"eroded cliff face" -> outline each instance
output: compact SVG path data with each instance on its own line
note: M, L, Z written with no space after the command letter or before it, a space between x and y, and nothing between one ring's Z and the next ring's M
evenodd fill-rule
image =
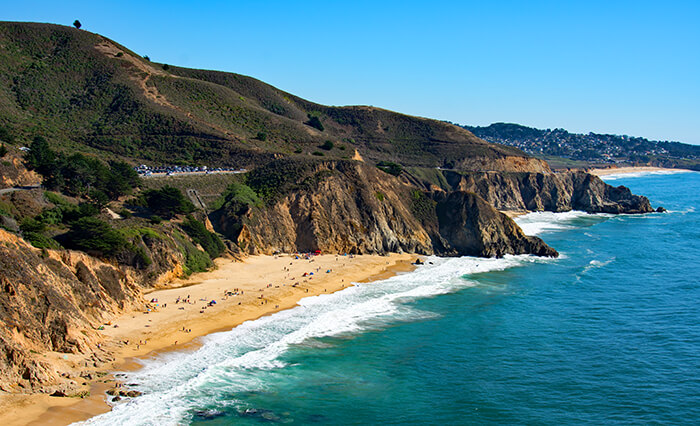
M247 253L306 252L318 250L334 253L382 253L404 251L425 254L433 253L430 238L413 215L405 202L409 189L392 177L372 167L359 163L339 162L328 162L315 164L301 179L316 177L313 187L289 192L277 200L264 206L243 207L237 206L215 216L217 225L224 235L237 242L240 248Z
M35 172L27 170L23 162L21 151L17 150L13 147L9 147L10 152L7 153L0 161L0 189L18 186L24 186L37 185L41 183L41 176Z
M557 212L573 210L580 210L592 213L647 213L653 211L647 197L632 194L630 190L624 186L614 187L605 183L599 177L583 172L541 173L506 173L441 171L451 189L476 193L499 210L510 210L549 211Z
M624 187L613 188L594 176L585 174L454 172L430 170L442 179L436 185L416 178L401 180L365 163L353 161L308 161L300 166L298 161L278 160L270 164L257 194L270 194L261 200L229 200L224 207L210 216L214 228L230 239L229 247L234 251L253 254L319 250L330 253L371 253L404 252L445 255L502 256L506 254L532 254L540 256L557 256L557 252L538 238L526 236L514 222L495 208L562 211L574 208L594 212L631 213L652 211L646 198L633 195ZM32 247L18 236L0 229L0 390L12 392L42 392L71 394L78 388L77 378L62 375L61 366L43 355L79 354L95 366L108 360L108 355L95 349L100 337L94 329L121 312L142 306L142 289L164 285L183 274L190 255L197 248L178 229L175 222L167 222L155 231L139 231L133 242L152 259L149 265L112 264L79 252L63 250L40 250ZM32 205L33 190L11 193L13 205L30 216L46 207L38 201Z
M498 158L482 157L465 158L455 162L451 168L468 171L486 171L509 172L552 173L549 165L543 160L531 157L507 156L503 156Z
M192 243L184 240L178 241L168 235L143 235L139 244L152 261L148 266L136 267L104 261L82 252L70 250L43 250L35 248L18 236L0 229L0 390L8 392L74 394L80 390L81 378L71 375L76 360L91 368L112 360L110 355L97 347L102 339L96 330L101 325L107 323L121 313L144 308L143 290L162 286L183 275L187 249L194 249ZM62 354L70 354L71 361L63 361Z
M525 237L513 221L493 208L477 194L457 190L450 194L425 192L373 167L354 162L319 162L296 179L304 182L313 176L314 185L292 191L263 206L249 206L233 205L215 215L218 228L247 253L303 252L319 250L334 253L360 253L365 254L403 251L422 254L492 256L528 253L547 256L557 256L556 252L538 238Z
M456 191L451 193L437 192L433 195L436 201L436 215L438 220L440 241L444 246L437 250L444 254L480 256L491 257L501 257L507 254L531 254L539 256L557 257L558 253L538 237L526 236L513 220L504 214L498 211L476 194L462 191Z
M19 237L0 229L0 349L0 389L9 392L53 392L57 390L66 393L77 387L77 383L60 379L61 372L55 365L35 354L44 352L79 353L89 353L95 350L99 339L95 330L100 323L123 311L137 306L140 302L140 290L133 277L114 266L79 252L67 251L40 250L32 247Z

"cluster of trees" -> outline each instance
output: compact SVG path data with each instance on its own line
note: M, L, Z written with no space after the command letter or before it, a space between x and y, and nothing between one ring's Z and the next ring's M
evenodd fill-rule
M167 185L160 189L144 191L143 198L147 207L158 216L165 219L169 219L178 214L188 214L194 211L195 207L190 200L185 197L179 189Z
M44 188L65 193L72 196L87 198L97 204L102 205L123 195L129 194L132 190L140 185L140 179L137 173L126 163L122 161L112 161L107 165L99 160L79 153L68 155L51 150L47 141L41 136L35 137L25 158L27 169L34 170L42 176Z

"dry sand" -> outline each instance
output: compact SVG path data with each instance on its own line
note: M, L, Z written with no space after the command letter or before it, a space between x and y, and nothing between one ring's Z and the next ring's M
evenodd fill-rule
M417 255L403 254L392 254L388 256L365 255L361 256L320 255L307 259L290 255L249 257L243 262L219 259L216 270L194 275L188 280L179 280L166 289L159 289L143 296L149 301L153 300L150 310L127 313L108 325L102 332L106 338L100 349L114 355L117 359L104 371L125 370L139 368L137 357L152 357L167 351L196 349L198 345L195 339L214 332L228 330L246 321L296 306L298 301L305 297L342 290L356 282L372 281L388 277L398 272L413 270L411 263ZM0 395L0 416L4 421L3 426L35 424L63 425L86 419L109 410L104 392L113 385L113 377L107 376L91 382L91 396L84 399L52 397L44 395ZM209 305L213 299L217 304Z
M603 176L615 174L626 174L644 172L688 172L692 170L673 168L649 167L645 166L643 167L620 167L600 168L590 169L588 172L594 175L599 176Z

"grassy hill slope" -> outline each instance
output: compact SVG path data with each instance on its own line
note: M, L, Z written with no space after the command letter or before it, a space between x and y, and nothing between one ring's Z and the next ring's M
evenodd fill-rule
M249 77L230 73L182 68L149 62L122 46L97 34L52 24L0 22L0 127L17 143L27 144L36 134L46 136L54 146L71 151L75 150L138 162L248 166L278 157L313 154L333 158L352 158L356 149L363 158L373 161L388 160L416 166L467 167L471 159L527 158L521 150L485 142L466 130L447 123L364 106L330 107L307 101Z

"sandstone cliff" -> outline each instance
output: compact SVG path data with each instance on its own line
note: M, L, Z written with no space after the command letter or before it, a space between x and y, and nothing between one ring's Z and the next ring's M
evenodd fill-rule
M152 231L139 236L135 240L151 260L150 264L137 267L99 259L79 251L37 249L18 236L0 229L0 390L8 392L37 392L70 395L79 390L81 379L70 374L76 360L86 360L91 368L111 360L109 355L97 348L101 338L95 330L120 313L144 306L142 294L145 289L164 285L184 275L189 254L197 250L192 243L165 228L162 235Z
M653 211L647 197L632 194L630 190L624 186L614 187L605 183L599 177L583 172L539 173L528 172L516 173L471 172L458 172L444 170L440 172L444 178L442 185L446 191L456 190L474 192L496 208L502 210L552 211L557 212L573 210L580 210L592 213L645 213ZM428 188L441 183L424 179L415 179Z
M116 267L79 252L42 250L32 247L19 237L0 229L0 334L0 388L4 391L34 391L51 392L58 390L65 393L76 387L76 383L66 382L60 384L60 373L47 359L34 354L49 352L73 353L86 353L94 351L99 340L94 330L101 322L122 311L140 305L139 290L133 278Z
M275 195L262 204L254 205L229 201L223 209L213 215L218 229L247 253L266 253L320 250L324 252L347 253L381 253L404 251L425 254L491 256L527 253L556 257L556 252L538 238L525 237L512 220L496 210L476 194L457 190L448 196L423 191L373 167L361 163L344 161L310 162L299 168L283 160L267 166L258 172L260 179L253 178L251 183L274 181Z

